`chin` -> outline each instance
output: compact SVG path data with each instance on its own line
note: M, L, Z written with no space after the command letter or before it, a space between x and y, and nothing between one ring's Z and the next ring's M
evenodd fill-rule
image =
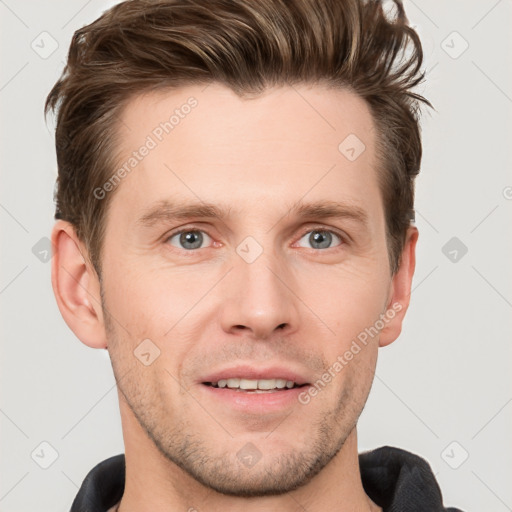
M287 493L305 485L327 465L340 450L345 440L345 436L335 441L336 437L326 429L313 441L292 446L277 433L275 439L261 439L261 434L256 438L252 435L237 436L227 441L226 446L210 446L208 441L191 434L172 438L173 442L162 444L153 439L162 454L200 484L220 494L237 497L251 497L274 496Z
M287 454L276 457L271 461L265 462L264 456L251 467L242 465L236 458L231 457L231 464L227 461L208 463L200 467L193 467L183 468L197 481L206 487L220 494L237 497L258 497L282 495L305 485L326 465L328 461L319 460L309 461L302 455L293 455Z

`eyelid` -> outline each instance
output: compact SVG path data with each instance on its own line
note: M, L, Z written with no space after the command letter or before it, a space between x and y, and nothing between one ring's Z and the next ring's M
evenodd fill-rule
M164 235L163 239L164 243L168 243L171 245L169 241L172 238L185 232L191 232L196 231L201 232L205 234L214 242L214 239L207 231L196 226L185 226ZM197 251L198 249L191 250L181 249L182 250L188 253L192 253ZM172 246L179 250L179 247ZM209 247L204 247L207 248Z
M312 225L305 226L300 232L300 234L293 244L294 245L306 234L313 231L322 231L332 233L339 237L341 241L339 245L325 249L304 248L324 253L329 249L335 249L350 242L350 238L348 235L341 231L332 227L321 224L314 224ZM168 243L171 238L184 232L197 231L204 233L214 242L215 242L214 238L207 230L196 225L187 225L179 228L164 235L163 239L164 243ZM189 254L191 254L198 251L198 249L191 250L181 249L183 251ZM201 249L211 248L212 247L204 247ZM179 247L173 246L174 248L179 249ZM222 245L218 241L217 245Z
M313 250L325 252L329 249L334 249L343 245L347 244L350 238L345 233L333 228L322 225L316 225L312 226L308 226L301 231L301 235L298 238L296 243L308 233L313 231L326 232L331 233L337 236L342 242L337 246L319 250L320 249L309 248L305 248Z

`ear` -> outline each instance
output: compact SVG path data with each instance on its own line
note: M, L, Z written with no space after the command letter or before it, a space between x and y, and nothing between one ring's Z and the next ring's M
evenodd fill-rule
M66 323L78 338L86 345L93 348L107 348L107 343L102 314L99 277L86 256L87 252L83 243L78 238L74 228L69 222L58 220L52 231L52 243L54 250L52 261L52 286L60 312Z
M400 267L392 278L388 300L386 317L389 319L381 331L379 341L379 346L383 347L388 345L398 338L401 332L402 327L402 323L409 305L411 292L411 287L415 266L415 252L417 239L419 234L416 227L412 226L407 229L406 240L402 251Z

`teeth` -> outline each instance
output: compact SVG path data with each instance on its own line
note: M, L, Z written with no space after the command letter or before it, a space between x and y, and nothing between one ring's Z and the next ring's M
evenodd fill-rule
M240 382L238 387L241 389L250 390L258 389L258 380L257 380L240 379Z
M261 390L264 391L268 391L276 389L284 389L285 387L289 389L293 388L296 384L292 381L288 381L284 379L258 379L231 378L227 379L222 379L217 382L219 383L212 383L212 385L221 388L227 387L233 389L237 389L257 391Z
M257 381L257 388L261 390L265 390L274 389L278 386L275 379L263 379Z

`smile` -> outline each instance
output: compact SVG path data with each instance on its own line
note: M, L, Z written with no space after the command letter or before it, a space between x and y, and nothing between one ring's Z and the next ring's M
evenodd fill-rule
M227 379L221 379L217 382L206 382L205 384L215 388L227 388L240 391L260 393L276 392L280 390L290 389L301 386L293 381L284 379L257 379L235 378L229 378Z

